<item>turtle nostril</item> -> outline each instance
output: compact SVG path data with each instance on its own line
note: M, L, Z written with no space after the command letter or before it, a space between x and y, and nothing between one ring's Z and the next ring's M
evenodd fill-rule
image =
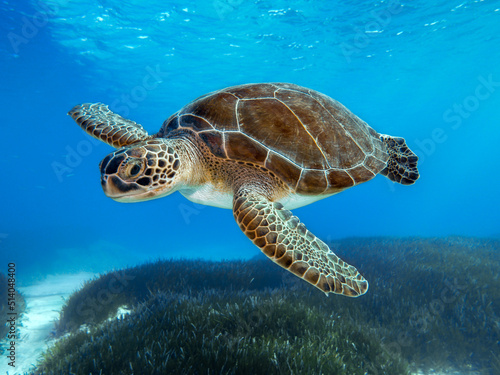
M103 189L105 188L108 182L108 175L107 175L104 173L102 173L101 176L101 185Z

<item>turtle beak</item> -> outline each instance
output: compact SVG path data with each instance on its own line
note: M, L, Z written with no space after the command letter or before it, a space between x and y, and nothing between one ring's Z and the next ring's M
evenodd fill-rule
M133 183L127 183L122 180L116 175L109 176L104 174L101 178L101 184L104 192L106 196L120 202L128 202L135 201L134 196L141 193L143 189L140 188L137 184Z
M124 181L116 175L102 175L101 180L101 185L106 196L118 202L125 203L140 202L158 198L166 194L160 195L156 190L149 190L133 182L129 183Z

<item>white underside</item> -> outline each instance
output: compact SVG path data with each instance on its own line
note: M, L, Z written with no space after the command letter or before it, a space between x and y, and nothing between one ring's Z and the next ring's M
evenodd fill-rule
M211 206L228 209L232 209L233 201L233 194L231 193L224 192L216 188L211 184L206 184L195 188L189 188L178 190L182 195L189 200L196 203ZM286 209L290 210L307 205L330 196L334 194L322 195L310 195L290 194L279 201Z

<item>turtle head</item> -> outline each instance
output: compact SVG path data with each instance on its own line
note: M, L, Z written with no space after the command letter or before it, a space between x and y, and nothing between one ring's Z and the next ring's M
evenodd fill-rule
M100 164L101 182L105 195L119 202L133 202L149 200L165 196L177 190L176 184L179 180L179 169L182 162L174 146L162 139L142 141L119 149L104 158Z

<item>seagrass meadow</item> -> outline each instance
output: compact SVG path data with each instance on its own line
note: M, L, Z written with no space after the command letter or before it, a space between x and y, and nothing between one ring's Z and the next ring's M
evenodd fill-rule
M265 259L256 258L249 261L210 262L199 260L162 260L104 274L88 282L67 300L55 328L56 334L61 337L43 356L34 374L342 374L405 374L453 369L465 373L492 375L500 373L499 343L500 337L500 257L498 240L460 237L442 238L383 238L345 239L331 244L338 254L359 267L370 282L370 291L363 297L351 299L333 295L329 297ZM125 314L116 314L124 309L130 310Z

